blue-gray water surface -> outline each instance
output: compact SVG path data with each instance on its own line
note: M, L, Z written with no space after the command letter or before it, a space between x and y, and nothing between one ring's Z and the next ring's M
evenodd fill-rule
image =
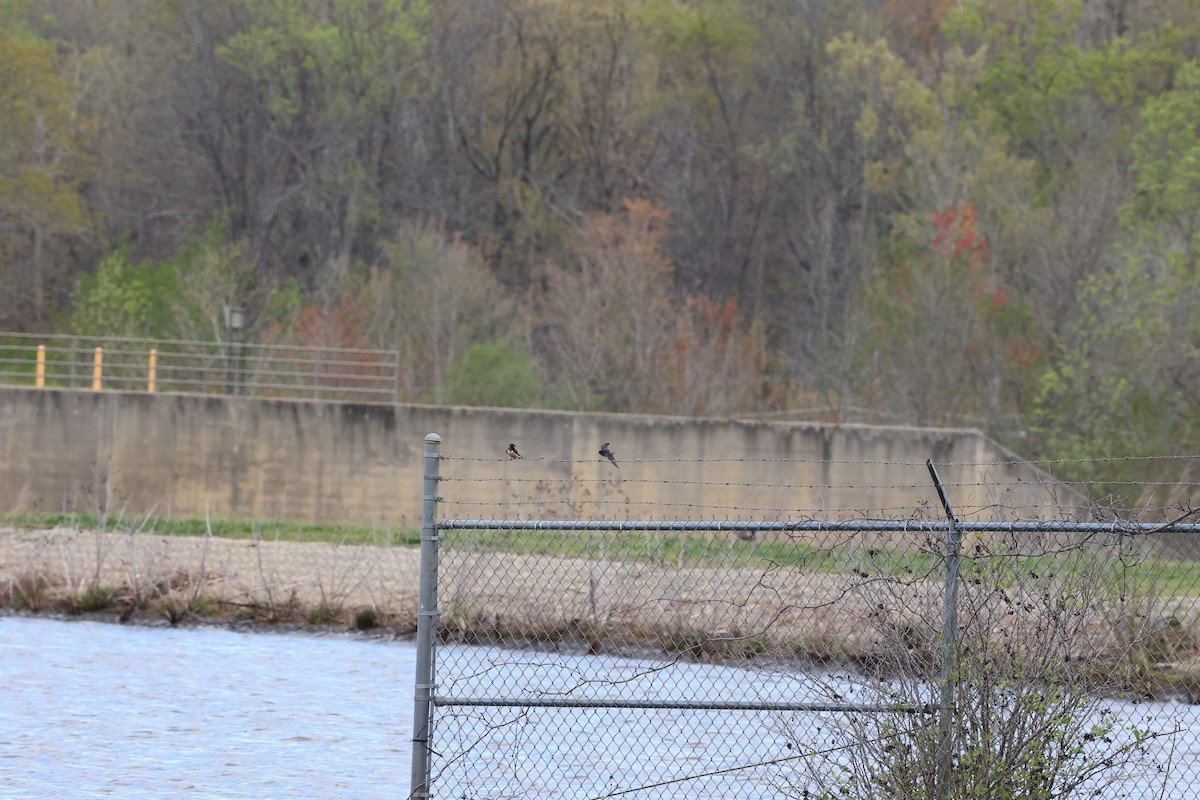
M395 641L366 641L352 637L248 633L219 628L149 628L98 622L0 616L0 798L74 800L78 798L294 798L343 800L407 797L411 760L414 644ZM446 797L595 797L619 787L644 787L626 796L774 798L796 794L741 767L788 750L778 734L728 713L685 713L671 710L541 711L502 708L451 717L439 724L444 772L439 781ZM446 692L468 695L487 693L502 673L523 695L576 689L587 695L622 691L652 698L683 685L696 697L719 698L739 685L764 700L808 678L685 663L671 667L672 685L662 663L604 657L566 656L455 646L442 649L439 674ZM1135 775L1099 794L1105 798L1191 800L1200 785L1200 707L1170 703L1120 704L1106 702L1124 721L1154 730L1178 730L1180 735L1153 743L1169 766L1166 772ZM476 749L473 737L486 734L489 721L495 725L484 749ZM549 774L561 772L567 783L542 785ZM725 777L693 782L685 777L716 773ZM798 716L796 730L818 730Z
M161 629L93 622L0 617L0 798L57 798L404 798L408 791L415 647L407 642L377 643L350 638L244 633L219 628Z

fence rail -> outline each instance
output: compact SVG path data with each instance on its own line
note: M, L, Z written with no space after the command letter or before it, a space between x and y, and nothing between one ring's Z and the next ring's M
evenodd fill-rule
M214 342L50 335L5 334L0 335L0 383L50 388L244 395L253 397L391 403L397 401L398 351L385 350L257 344L233 341Z
M1200 533L1200 526L1186 510L1170 522L1012 519L960 521L934 464L927 462L928 516L910 519L691 520L548 518L545 500L529 500L530 518L444 518L438 510L457 507L454 460L442 455L440 436L426 437L422 554L411 797L724 797L763 798L1008 797L1193 798L1200 772L1200 559L1179 556ZM640 474L615 473L605 491L635 500L639 483L658 485L668 465L643 464ZM537 482L546 465L514 461L503 469ZM705 483L701 465L692 464L689 482Z

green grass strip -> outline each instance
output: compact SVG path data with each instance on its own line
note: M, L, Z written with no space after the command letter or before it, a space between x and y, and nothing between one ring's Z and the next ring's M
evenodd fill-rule
M152 517L105 516L88 514L43 514L21 513L0 516L0 521L9 526L26 529L44 529L65 527L116 532L144 532L158 535L203 536L210 533L221 538L274 540L293 542L316 542L338 544L370 544L384 546L416 546L420 544L420 531L386 528L356 524L316 524L279 521L254 521L215 519L167 519Z

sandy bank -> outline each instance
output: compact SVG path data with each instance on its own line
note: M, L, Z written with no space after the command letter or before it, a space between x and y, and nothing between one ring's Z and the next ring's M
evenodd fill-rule
M381 625L403 632L415 630L420 550L407 546L351 545L164 535L148 532L117 533L67 528L40 530L0 528L0 603L14 609L76 613L111 611L128 618L164 618L172 622L207 617L361 627ZM762 649L769 639L793 647L804 641L818 648L851 646L864 629L865 600L849 595L844 577L810 572L799 581L794 570L767 571L732 567L682 568L652 563L567 558L462 549L444 552L439 576L443 635L467 640L528 638L539 640L573 638L597 648L602 637L610 643L693 648L717 637L732 640L730 647Z

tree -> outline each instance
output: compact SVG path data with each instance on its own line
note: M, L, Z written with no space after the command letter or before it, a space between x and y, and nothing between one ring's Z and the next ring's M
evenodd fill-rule
M402 179L392 138L417 82L425 4L397 0L345 0L293 3L270 0L222 0L202 3L188 1L162 5L146 15L147 68L165 71L160 76L145 76L147 92L162 104L148 126L159 139L141 143L158 161L167 144L173 150L175 167L165 171L151 192L184 214L185 231L218 213L227 214L230 237L243 242L266 279L296 278L308 288L333 288L346 275L354 258L374 259L379 234L386 234L385 199L394 185Z
M81 188L89 163L80 140L89 120L74 113L70 88L58 73L60 68L53 43L10 24L0 24L0 241L0 282L5 287L0 296L0 318L23 323L39 323L45 320L54 300L66 294L72 276L60 264L67 251L93 234L93 223Z
M355 295L365 311L364 334L371 346L399 350L401 396L407 400L434 400L442 396L452 375L462 376L462 370L472 371L462 361L471 346L502 341L519 342L528 336L527 322L518 306L507 295L477 249L435 226L425 226L409 223L391 241L384 244L381 262L368 271ZM473 358L476 362L484 353L476 352Z
M879 263L855 289L844 326L844 360L827 380L838 380L837 404L871 409L892 420L931 424L982 424L995 432L1025 400L1029 390L1029 370L1046 345L1029 330L1032 316L1004 242L1027 231L1038 220L1030 162L1012 157L989 109L971 113L971 86L985 66L981 54L970 57L953 47L938 56L946 74L935 88L928 86L881 39L869 44L845 35L830 44L840 78L860 89L852 141L861 152L863 202L890 208L891 233L880 243Z
M787 102L773 92L764 93L758 70L763 52L760 39L767 32L753 19L754 5L711 0L682 5L663 0L647 0L642 11L644 47L651 53L657 87L652 99L663 150L653 175L656 192L652 201L672 210L667 245L680 270L680 284L714 297L730 297L744 287L737 285L756 253L756 221L763 212L763 172L752 151L762 133L756 124L771 102ZM756 287L751 287L752 310L758 298Z
M902 0L887 0L881 13L888 23L889 37L897 53L902 55L907 62L923 74L928 74L938 69L941 49L944 45L941 27L947 15L956 4L955 0L919 0L913 3Z
M1192 61L1180 66L1171 90L1147 101L1141 115L1146 128L1134 139L1133 147L1136 193L1123 211L1122 225L1136 237L1136 247L1165 259L1169 265L1187 274L1195 273L1200 259L1200 61Z
M313 255L328 267L320 274L333 286L343 277L363 233L375 231L381 209L381 183L388 174L381 167L387 145L389 121L413 82L409 72L422 43L420 25L428 10L423 3L398 0L335 0L331 2L282 2L278 0L240 0L236 4L250 23L216 48L219 57L251 80L266 124L262 134L287 148L286 169L293 177L297 199L302 215L323 220L322 237L310 240Z
M1200 443L1194 433L1200 418L1200 325L1193 310L1200 304L1200 272L1196 259L1200 233L1200 65L1193 61L1179 69L1174 89L1148 101L1142 113L1144 128L1133 141L1137 194L1122 208L1122 261L1116 269L1087 278L1080 291L1081 312L1064 333L1057 357L1043 375L1032 421L1047 452L1082 461L1063 468L1072 478L1099 478L1089 460L1190 451ZM1105 482L1093 487L1123 505L1137 501L1136 491L1120 485L1121 481L1173 479L1170 465L1129 464L1106 467Z
M441 401L449 404L483 406L524 408L531 407L539 397L540 386L533 357L526 351L507 339L489 343L482 342L471 344L451 371Z
M173 254L159 261L136 261L131 244L124 240L94 270L79 277L67 315L74 333L92 336L112 336L217 342L225 339L224 307L248 304L254 311L269 303L269 292L255 283L257 269L245 254L244 243L227 241L224 220L216 217L198 234L188 237Z
M1166 20L1119 23L1122 35L1102 34L1105 13L1117 10L1119 5L1056 0L979 2L971 0L949 14L943 27L948 40L982 62L967 102L973 117L990 110L992 126L1006 137L1008 150L1029 163L1035 192L1026 198L1031 208L1011 235L993 237L997 259L1008 266L1012 286L1030 301L1044 342L1061 333L1077 307L1077 291L1086 276L1115 267L1119 209L1133 189L1128 146L1143 100L1165 87L1180 58L1180 36Z
M468 225L505 283L515 288L527 283L531 266L557 251L558 242L580 215L577 164L583 121L572 116L570 94L580 81L577 65L595 52L592 37L584 34L589 16L605 13L610 4L599 4L594 11L581 4L551 0L493 0L451 5L442 12L456 23L439 48L445 75L442 85L445 107L460 156L470 165L482 195L477 217Z
M157 297L159 303L170 309L171 319L169 338L210 342L224 340L227 335L223 309L232 306L248 306L253 315L269 302L272 287L259 283L259 271L248 255L245 241L229 241L225 217L211 219L201 231L186 238L175 253L165 260L177 275L178 295Z
M928 226L923 231L895 231L892 262L866 290L862 321L864 332L858 357L863 378L858 390L869 406L925 425L979 423L995 429L1006 409L1017 407L1021 391L1033 375L1029 370L1041 352L1026 336L1028 311L1011 292L991 262L989 241L981 235L977 209L970 203L933 212Z
M134 262L130 245L124 241L91 273L81 276L76 287L69 315L72 331L80 335L104 337L170 338L173 333L170 298L179 298L179 277L174 265L168 263Z
M854 702L882 707L879 713L851 714L816 746L806 730L787 733L805 768L785 780L789 796L834 800L928 800L944 797L996 800L1107 797L1133 775L1153 786L1170 772L1169 758L1156 745L1179 734L1179 729L1157 726L1111 707L1108 698L1141 698L1147 688L1131 662L1168 657L1163 636L1152 622L1131 619L1130 585L1140 580L1137 553L1142 544L1131 537L1085 534L1071 540L1051 534L1041 541L1024 534L998 534L979 540L964 556L954 616L944 614L940 574L903 569L882 550L870 550L855 567L864 580L846 591L870 610L863 634L871 649L871 675L849 680ZM847 687L825 678L830 701L846 702ZM924 548L943 566L945 546L928 540ZM956 621L951 639L945 620ZM1158 614L1150 604L1137 611Z
M736 17L754 30L733 43L733 64L717 63L720 77L739 98L735 150L714 150L723 140L710 136L677 142L673 151L687 154L688 173L665 177L665 202L672 212L673 235L667 240L683 285L717 299L737 294L751 318L763 324L777 358L776 369L803 390L834 393L839 387L838 347L844 334L842 323L854 290L876 261L879 235L893 206L867 189L867 163L873 152L855 134L864 105L863 74L850 78L837 70L838 56L829 45L845 31L870 37L877 26L862 10L843 3L815 2L789 6L763 2L748 4Z
M673 266L662 251L667 213L641 201L627 201L624 215L592 215L578 236L577 259L567 267L548 263L543 270L545 287L534 301L539 324L534 342L553 381L548 383L555 403L568 408L679 414L720 414L755 408L761 401L765 351L764 339L739 315L733 301L721 306L684 292L678 298L672 288Z

